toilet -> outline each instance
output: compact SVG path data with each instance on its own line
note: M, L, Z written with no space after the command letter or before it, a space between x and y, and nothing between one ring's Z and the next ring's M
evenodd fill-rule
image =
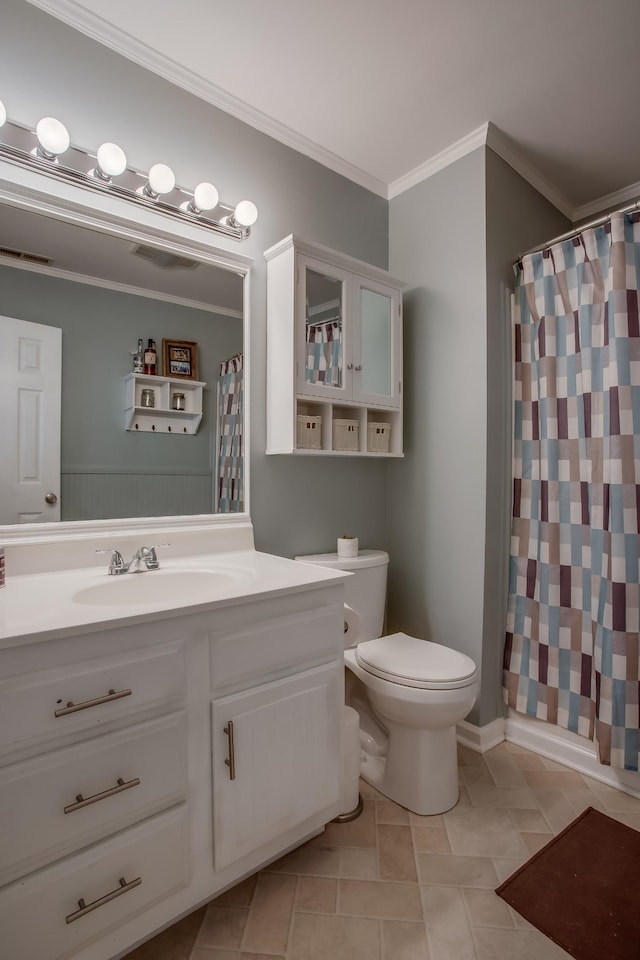
M456 724L468 714L475 702L479 686L476 666L471 657L440 644L416 638L403 633L382 636L389 557L385 551L361 550L356 558L341 558L336 553L299 556L295 560L351 572L345 584L345 702L356 709L360 718L361 776L385 796L419 815L435 815L452 808L459 798L456 735Z

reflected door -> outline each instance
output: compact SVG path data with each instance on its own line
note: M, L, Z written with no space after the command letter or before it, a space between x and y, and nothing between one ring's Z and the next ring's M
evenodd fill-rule
M335 399L347 397L351 390L351 368L348 364L349 348L349 336L345 321L345 315L348 311L347 299L348 291L348 274L320 263L300 256L298 266L298 318L303 318L304 328L298 329L297 370L297 393Z
M401 304L398 292L383 285L360 283L358 287L357 324L357 342L355 346L354 386L353 395L354 400L391 407L400 406L402 372L400 351L401 337Z
M61 329L2 316L0 325L0 406L2 410L3 432L2 455L0 459L0 523L34 523L60 520Z

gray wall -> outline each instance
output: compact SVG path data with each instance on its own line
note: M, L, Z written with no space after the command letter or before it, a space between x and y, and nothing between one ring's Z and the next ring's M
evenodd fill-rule
M8 267L0 267L0 314L62 328L62 429L61 434L62 520L210 512L212 508L212 461L215 435L216 389L220 362L242 350L242 321L181 305ZM155 338L160 358L162 338L194 340L199 346L199 379L206 382L203 403L204 416L197 435L185 436L128 432L124 430L125 377L132 369L130 350L135 350L138 337Z
M404 296L405 460L389 466L390 626L461 650L480 662L482 638L486 454L486 395L484 149L479 149L390 201L390 270L409 283Z
M264 250L291 232L386 268L388 237L388 202L103 47L22 0L3 0L0 36L0 88L9 116L33 125L42 115L55 115L67 125L73 142L92 148L107 138L123 144L131 165L143 169L160 160L174 167L178 183L187 187L207 178L216 184L223 199L232 202L248 196L258 204L259 218L250 239L237 248L256 259L252 275L251 506L257 548L286 555L335 549L335 538L346 528L356 531L364 546L386 547L386 463L369 460L265 457L265 323L266 303Z
M511 354L507 292L514 282L512 265L519 252L568 228L567 220L491 150L480 148L390 202L390 269L410 283L405 296L405 404L406 460L389 468L389 540L391 556L390 626L446 643L472 656L481 669L481 695L469 719L482 726L501 714L501 665L504 637L510 504Z

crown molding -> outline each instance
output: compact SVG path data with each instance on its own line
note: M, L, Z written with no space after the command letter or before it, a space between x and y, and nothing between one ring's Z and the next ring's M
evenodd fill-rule
M387 200L388 192L386 183L253 107L153 49L97 15L82 8L72 0L28 0L28 2L89 37L157 75L240 120L250 126Z
M638 181L595 200L575 208L572 219L574 223L598 214L602 211L622 206L639 198L640 198L640 181Z
M488 126L486 144L528 182L555 207L569 219L574 220L574 209L571 203L515 146L493 123L489 122Z
M8 268L32 272L58 279L106 289L133 296L138 296L148 299L155 300L209 313L241 320L243 316L241 311L156 291L130 284L91 276L53 266L47 266L33 263L23 260L14 260L0 252L0 266Z
M79 6L75 0L27 0L33 5L114 51L259 131L381 197L389 201L482 145L488 146L504 160L554 206L574 223L604 209L621 205L640 196L640 181L576 208L520 151L490 120L406 174L388 184L279 122L206 80L109 23L99 16Z
M491 121L484 124L402 177L390 184L387 196L392 199L481 146L489 147L504 160L542 195L568 218L573 219L573 207L567 198L556 189L553 185L514 145Z
M433 175L477 148L486 144L489 124L486 123L476 129L393 182L389 185L387 195L390 200L398 196L419 183Z

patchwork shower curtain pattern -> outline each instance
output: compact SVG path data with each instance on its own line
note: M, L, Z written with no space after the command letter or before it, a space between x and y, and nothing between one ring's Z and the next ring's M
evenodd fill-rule
M326 322L306 324L306 355L305 380L315 384L322 383L328 386L341 386L342 352L341 325L340 320Z
M640 345L638 284L640 280L640 216L615 214L609 223L524 258L519 268L514 310L514 473L510 589L504 671L505 701L514 709L597 740L600 762L637 771L640 745L639 674L640 587L639 582L640 506Z
M243 356L239 355L226 361L221 364L218 386L218 441L217 464L217 511L223 513L244 511L243 452Z

